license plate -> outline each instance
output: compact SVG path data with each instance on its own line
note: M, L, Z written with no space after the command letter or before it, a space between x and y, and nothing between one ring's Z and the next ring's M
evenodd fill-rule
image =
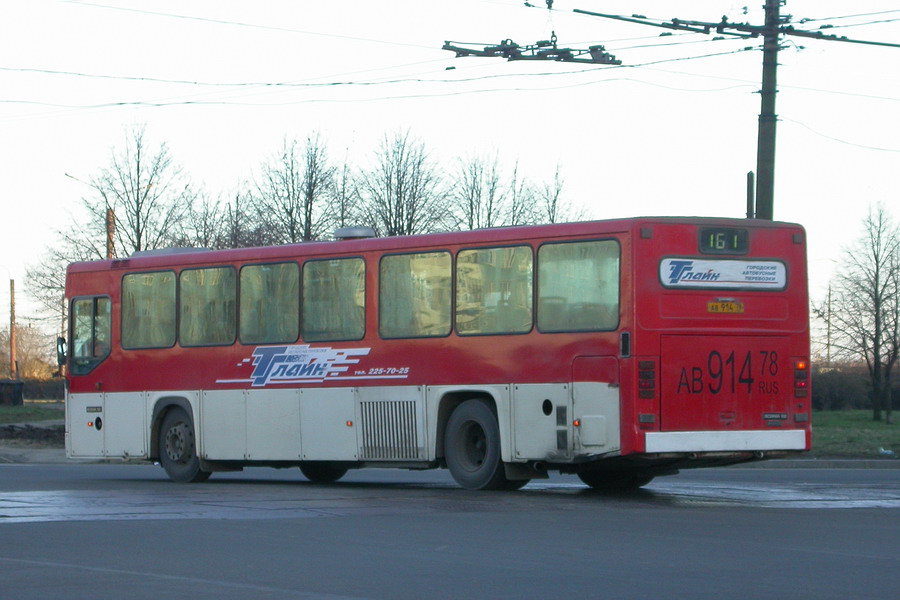
M709 313L720 313L737 314L744 313L744 306L742 302L728 301L718 301L714 302L708 302L707 309Z

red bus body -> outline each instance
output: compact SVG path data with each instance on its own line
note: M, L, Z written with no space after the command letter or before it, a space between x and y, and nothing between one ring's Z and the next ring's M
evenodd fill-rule
M446 429L455 409L468 399L483 402L496 415L502 463L509 480L527 481L551 471L639 475L645 480L683 468L730 464L806 450L810 447L809 337L805 231L798 225L749 220L694 218L637 218L391 238L375 238L235 250L178 252L70 265L66 293L70 302L93 297L95 310L109 310L110 339L100 358L67 379L67 451L69 456L158 460L168 442L160 430L167 411L179 406L187 416L201 467L207 471L255 465L321 464L421 468L446 466ZM614 241L619 251L618 313L615 326L604 331L542 332L533 313L528 331L496 335L459 335L459 311L449 334L431 337L383 339L380 333L379 280L379 264L384 256L440 250L449 254L458 269L460 252L471 248L524 247L537 259L541 246L590 240ZM122 348L122 281L127 274L183 271L202 267L250 265L345 258L361 258L365 264L364 334L361 339L260 345L240 342L185 348L180 340L159 349ZM719 231L740 231L742 249L735 254L712 238ZM537 297L539 283L534 283L533 311L549 310L550 297ZM73 323L68 344L74 355L76 338ZM738 281L726 280L734 269L742 270Z

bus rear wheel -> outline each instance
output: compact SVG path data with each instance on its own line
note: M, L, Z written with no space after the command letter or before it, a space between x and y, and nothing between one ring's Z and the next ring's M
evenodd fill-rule
M201 469L199 458L196 451L195 432L192 420L182 408L173 408L168 411L163 420L159 435L160 462L170 479L177 482L201 482L207 480L212 473Z
M302 474L311 482L316 483L332 483L337 481L347 473L347 469L335 465L327 462L304 462L299 465Z
M631 491L636 490L650 483L655 477L644 473L631 471L586 471L577 474L581 480L592 488L601 491L614 492Z
M464 488L476 490L491 490L516 489L521 486L518 481L514 482L507 480L501 458L499 425L493 410L483 400L471 399L463 402L452 413L445 429L444 442L444 454L447 465L455 481Z

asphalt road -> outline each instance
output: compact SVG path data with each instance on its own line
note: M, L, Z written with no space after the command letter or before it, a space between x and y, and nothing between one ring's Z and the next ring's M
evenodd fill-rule
M253 469L233 474L216 474L207 484L181 485L166 481L161 469L151 466L82 464L50 465L0 465L0 598L82 598L101 599L182 597L194 599L269 598L716 598L879 598L896 598L900 582L900 471L892 469L725 469L696 471L657 480L638 493L613 496L590 492L573 477L555 477L514 492L471 492L457 488L445 472L357 471L333 486L308 484L296 470Z

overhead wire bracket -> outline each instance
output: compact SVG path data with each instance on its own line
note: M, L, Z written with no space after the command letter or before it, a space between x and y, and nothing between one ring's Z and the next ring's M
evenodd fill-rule
M621 61L606 51L604 46L600 45L590 46L586 49L559 48L557 44L557 38L554 32L550 40L543 40L531 45L522 46L509 39L504 40L498 44L479 47L473 47L479 45L460 42L445 41L441 49L455 52L457 57L477 56L482 57L500 57L505 58L509 61L522 60L549 60L561 62L570 62L611 65L620 65Z

